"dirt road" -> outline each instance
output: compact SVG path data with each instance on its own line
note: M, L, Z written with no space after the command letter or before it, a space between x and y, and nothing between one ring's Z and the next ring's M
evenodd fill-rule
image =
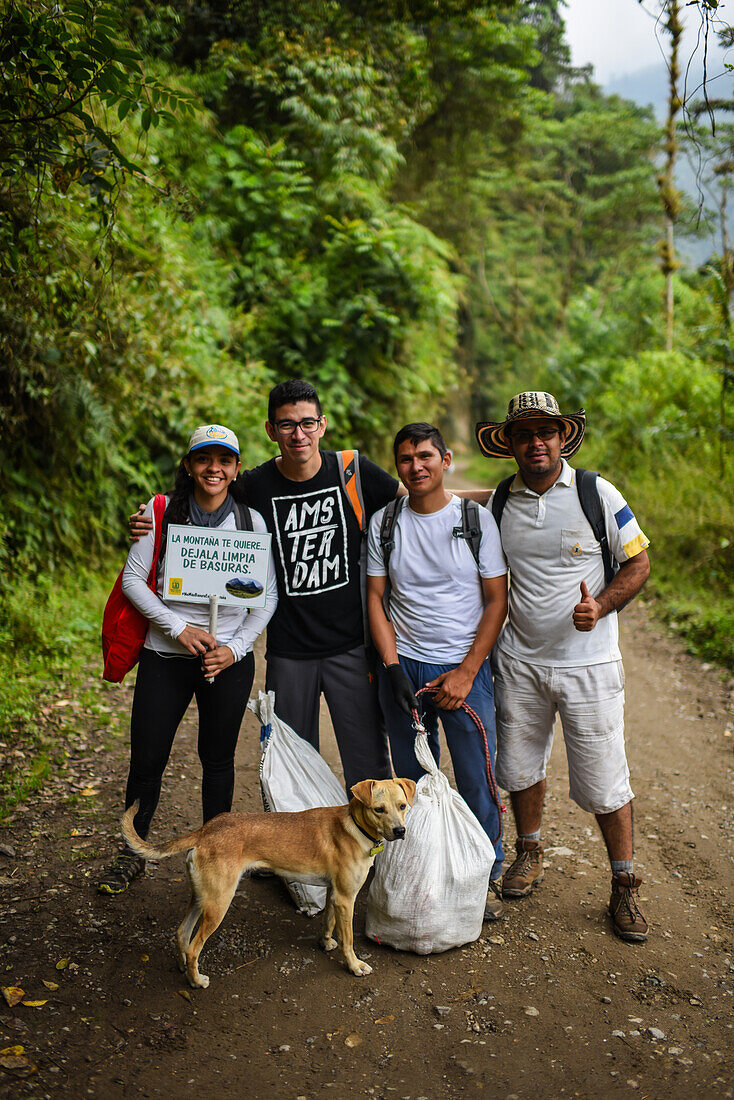
M356 915L356 948L375 968L366 979L356 979L316 947L317 925L295 912L278 880L246 880L202 959L213 983L206 991L189 991L175 967L171 939L187 900L182 859L161 862L117 900L98 896L93 889L99 870L110 856L127 763L124 734L105 749L91 715L78 711L77 735L68 744L69 768L15 815L0 837L0 985L24 989L24 1002L0 1004L0 1097L266 1097L280 1100L330 1096L433 1099L479 1095L520 1100L553 1097L730 1097L734 1095L734 957L732 904L734 900L731 689L717 672L682 654L637 604L623 614L629 752L636 796L637 867L644 880L641 896L652 930L647 945L627 946L614 937L605 910L610 888L602 845L593 820L569 803L563 744L559 737L552 757L544 839L548 851L546 881L531 897L508 905L504 922L486 926L479 942L441 956L419 957L376 946L363 937L365 890ZM176 741L152 835L160 838L199 824L199 772L190 716ZM260 809L257 722L248 712L240 741L236 809ZM131 689L99 687L103 703L119 710L125 724ZM333 739L328 735L324 754L338 768ZM506 834L509 848L515 836L508 820Z

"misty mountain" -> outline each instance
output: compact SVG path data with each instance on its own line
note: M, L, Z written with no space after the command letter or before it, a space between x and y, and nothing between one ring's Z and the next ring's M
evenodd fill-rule
M706 226L704 214L709 201L699 182L703 167L698 155L681 153L676 172L677 185L689 196L693 210L687 225L680 225L678 231L678 247L687 261L695 265L703 263L718 246L710 227ZM658 120L663 123L667 109L668 85L668 70L665 60L661 55L660 64L646 66L627 74L610 77L603 85L603 91L629 99L641 106L652 106ZM706 65L706 92L709 98L724 98L733 96L732 73L726 67L726 58L731 64L731 51L726 51L716 41L709 43ZM703 97L704 84L703 52L700 47L690 58L683 57L681 84L684 103L689 104ZM734 216L729 225L730 234L734 235Z

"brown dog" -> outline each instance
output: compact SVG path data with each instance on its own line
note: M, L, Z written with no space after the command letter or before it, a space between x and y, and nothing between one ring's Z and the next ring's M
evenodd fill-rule
M376 854L384 849L384 842L404 838L404 819L408 804L412 805L416 784L409 778L390 780L364 780L351 788L352 798L348 805L313 809L292 813L222 813L198 829L156 848L137 836L133 826L137 803L127 810L122 821L122 831L129 846L142 857L159 859L187 850L186 861L192 900L177 935L180 966L192 986L208 987L210 979L198 971L198 958L206 941L224 919L243 873L264 868L284 877L329 888L324 915L322 945L327 952L337 947L336 932L348 970L359 977L369 974L372 968L356 956L353 949L353 913L355 899L367 876Z

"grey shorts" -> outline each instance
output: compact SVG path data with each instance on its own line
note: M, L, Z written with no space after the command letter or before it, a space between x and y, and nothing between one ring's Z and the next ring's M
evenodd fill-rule
M501 788L512 792L523 790L544 779L553 741L553 727L556 715L560 716L566 749L570 781L569 796L584 810L598 814L613 812L633 799L624 744L624 675L621 661L569 668L530 665L497 650L493 656L497 721L497 750L496 779Z

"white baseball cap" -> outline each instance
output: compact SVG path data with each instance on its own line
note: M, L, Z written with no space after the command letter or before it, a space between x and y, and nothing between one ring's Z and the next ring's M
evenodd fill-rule
M190 437L188 447L189 454L205 447L215 444L231 451L239 456L240 452L239 442L235 433L221 425L212 424L198 426Z

